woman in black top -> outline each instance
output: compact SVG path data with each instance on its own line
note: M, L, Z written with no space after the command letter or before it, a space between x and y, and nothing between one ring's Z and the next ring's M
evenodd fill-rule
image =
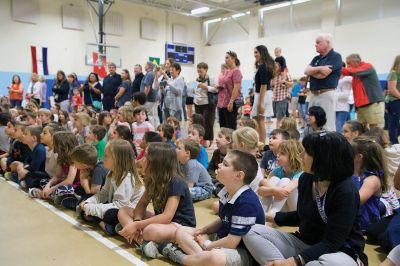
M258 130L260 141L264 143L266 139L265 118L266 92L266 91L271 89L270 86L271 80L274 75L274 61L270 55L269 55L267 47L260 45L254 48L254 56L256 60L255 64L257 71L254 78L255 84L255 90L254 101L251 113L251 115L257 122L258 126Z
M52 90L53 92L55 102L59 104L60 105L60 109L63 110L68 111L69 103L68 97L69 91L69 84L66 77L65 73L61 70L60 69L57 73Z
M99 82L99 78L97 73L93 72L91 72L88 77L86 82L84 84L82 89L83 91L84 104L89 106L93 106L96 109L100 110L101 108L101 91L102 87L100 83Z
M274 222L280 226L299 226L297 233L291 234L260 225L253 226L250 232L243 239L246 247L260 265L283 265L287 266L306 265L348 266L367 265L369 261L363 252L365 241L360 229L359 210L360 200L358 191L351 178L354 169L353 152L351 146L344 137L335 132L321 132L311 134L304 138L303 143L305 150L303 154L304 174L299 178L297 211L289 212L279 212L266 218L268 222Z

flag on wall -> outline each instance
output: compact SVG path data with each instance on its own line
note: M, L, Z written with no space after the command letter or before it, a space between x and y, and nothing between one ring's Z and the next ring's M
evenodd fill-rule
M97 73L99 76L99 77L103 78L108 75L107 74L105 67L106 63L106 59L104 56L101 60L103 61L101 62L98 61L100 60L98 54L99 53L93 52L92 55L93 63L96 64L101 63L101 65L94 65L93 68L93 72Z
M49 74L48 70L47 57L47 49L46 47L38 48L35 46L31 46L32 67L32 72L35 73L42 75L47 75Z

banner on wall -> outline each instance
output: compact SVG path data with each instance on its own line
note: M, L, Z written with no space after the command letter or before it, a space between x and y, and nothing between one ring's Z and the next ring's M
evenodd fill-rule
M31 50L32 64L32 72L35 73L42 75L48 75L49 73L48 69L47 56L47 47L41 47L41 48L34 46L30 46Z
M160 66L160 58L154 57L149 57L149 61L153 63L153 64L158 66L159 64Z
M106 58L107 57L103 57L101 58L102 62L98 62L99 58L99 56L97 52L93 52L92 55L93 62L99 63L98 65L94 65L93 68L93 72L97 73L100 78L103 78L108 75L107 74L105 67L106 63L107 65Z

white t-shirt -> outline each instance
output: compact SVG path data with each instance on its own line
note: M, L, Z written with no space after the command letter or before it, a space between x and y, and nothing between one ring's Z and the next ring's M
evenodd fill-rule
M339 82L336 91L337 96L337 100L336 111L343 111L348 112L349 110L349 96L353 94L352 89L352 77L350 76L346 76L339 80Z

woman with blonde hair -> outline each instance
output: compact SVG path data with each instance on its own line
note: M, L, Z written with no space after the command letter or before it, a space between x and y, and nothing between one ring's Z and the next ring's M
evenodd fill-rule
M398 139L400 123L399 124L400 116L400 54L395 59L392 67L387 79L388 81L388 97L389 103L388 101L387 107L389 118L389 134L390 140L392 144L399 144Z

